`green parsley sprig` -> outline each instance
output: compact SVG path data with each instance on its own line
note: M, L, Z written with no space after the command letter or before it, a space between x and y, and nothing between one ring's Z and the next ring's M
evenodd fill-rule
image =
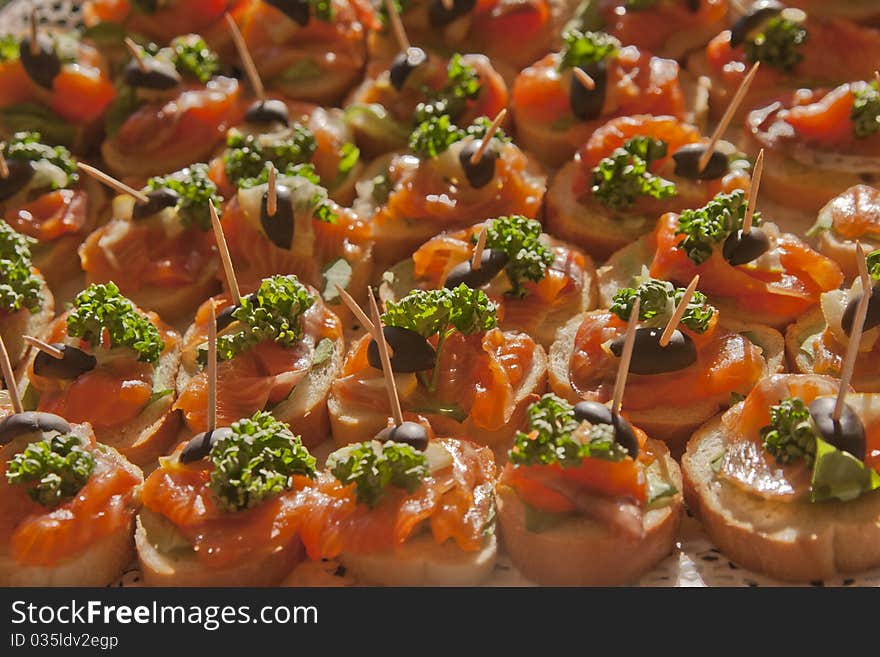
M212 445L210 457L214 467L210 477L210 486L220 507L230 513L254 507L292 487L292 476L297 475L314 477L316 462L302 443L300 437L293 434L288 425L275 419L270 413L261 411L248 418L242 419L232 424L232 433Z
M45 160L61 169L66 174L66 182L63 187L68 188L74 186L79 179L78 170L69 150L63 146L52 146L42 142L40 132L15 132L3 149L3 155L8 160L31 161L35 162ZM52 181L52 188L57 190L58 186Z
M685 289L677 287L670 282L651 278L639 282L636 288L621 288L614 295L610 311L624 321L629 321L636 298L641 299L639 315L639 319L647 325L658 328L666 325L684 294ZM706 331L715 311L703 293L695 291L681 319L681 324L694 332L701 333Z
M570 68L587 66L604 61L617 55L621 46L620 42L614 37L606 33L574 30L569 30L563 36L563 45L558 70L563 71Z
M816 440L818 435L807 407L800 398L794 397L783 400L770 408L770 424L760 429L760 435L764 448L775 457L779 464L788 464L803 458L811 468L816 454Z
M439 90L423 89L428 99L417 106L415 114L415 123L419 124L435 116L449 115L451 119L457 119L465 109L467 100L472 100L478 97L481 88L479 76L474 68L462 61L462 56L456 53L452 55L447 65L447 79L443 87Z
M173 62L179 73L183 76L194 77L202 83L208 82L219 70L220 64L218 55L210 49L204 39L197 35L190 34L174 38L170 43L170 47L173 53Z
M608 207L617 210L624 210L634 205L639 196L646 196L660 200L675 196L677 192L675 184L651 173L649 169L651 163L666 156L667 146L664 141L640 136L628 140L608 157L604 158L593 170L593 181L592 192L599 201Z
M727 194L719 193L703 208L684 210L679 217L679 225L676 235L685 235L685 239L678 244L678 248L683 249L691 261L698 265L706 261L712 254L715 247L725 241L730 234L742 228L747 204L744 192L737 190ZM760 212L755 211L753 218L754 225L760 225L761 219Z
M345 485L354 484L357 500L373 508L379 504L385 495L388 486L402 489L411 494L419 488L429 472L425 455L409 445L390 441L381 444L377 441L367 441L338 451L328 458L328 466L333 476Z
M195 226L206 232L212 230L211 218L209 204L213 201L215 207L220 207L223 200L215 183L210 179L207 165L203 163L197 163L170 175L153 177L147 182L146 189L151 190L166 188L178 193L179 199L176 208L182 225L186 227Z
M41 282L32 271L30 245L36 241L16 231L4 221L0 219L0 306L4 311L12 313L24 308L33 314L42 307Z
M866 260L867 268L870 275L874 280L880 281L880 249L873 251L867 255Z
M753 38L746 40L744 45L746 58L753 63L758 62L788 72L792 70L800 63L803 58L800 48L808 39L808 31L798 22L778 16L767 21L761 32Z
M486 248L499 250L507 253L508 261L505 270L512 287L508 294L519 297L525 297L526 291L522 284L526 280L536 282L542 279L555 258L553 251L541 242L542 226L538 221L519 215L497 217L487 223ZM477 241L477 235L473 235L472 241Z
M433 116L422 121L411 133L409 144L411 150L424 159L436 157L444 152L454 143L464 138L465 132L453 123L448 115L443 114L439 116Z
M233 331L219 336L217 342L217 352L218 360L229 360L264 340L270 340L287 347L294 346L302 337L302 315L315 303L315 298L295 275L276 275L263 280L255 293L242 298L241 305L233 311L232 316L239 323L232 325Z
M231 130L227 140L227 150L223 156L225 171L231 182L238 187L250 187L261 183L256 181L266 175L266 164L271 161L278 172L284 175L296 165L303 164L310 161L317 148L314 134L307 127L295 122L282 137L272 135L271 141L263 136L243 134L237 130Z
M9 484L28 486L27 492L32 499L42 505L51 508L76 495L87 482L94 468L94 457L83 448L80 438L74 435L57 435L57 434L31 444L7 462L6 476Z
M158 328L151 321L141 314L130 300L122 295L114 283L110 282L106 284L92 284L76 295L67 320L67 329L68 335L86 340L93 348L100 345L103 333L106 329L109 334L111 348L125 347L133 350L141 361L153 363L158 360L165 346Z
M613 461L621 461L627 454L626 449L616 442L614 426L604 424L596 424L591 427L587 442L582 443L572 435L581 423L575 418L573 406L567 401L549 392L527 409L529 433L517 432L509 457L511 464L525 466L558 464L563 467L578 467L585 458L600 458Z
M880 131L880 94L876 80L872 81L860 89L856 89L854 93L854 102L850 117L853 123L853 133L856 138L861 139L868 138Z

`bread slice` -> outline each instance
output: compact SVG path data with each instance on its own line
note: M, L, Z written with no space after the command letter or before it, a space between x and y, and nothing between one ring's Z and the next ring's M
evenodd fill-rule
M673 454L680 455L692 432L710 418L730 404L730 392L697 402L689 402L682 406L673 406L660 399L654 408L636 410L624 409L627 418L635 425L640 427L653 438L666 442ZM574 349L575 339L583 318L575 317L558 332L556 340L550 350L549 363L549 375L550 389L556 394L574 403L580 400L569 379L569 365ZM722 326L732 331L746 335L751 341L762 349L765 361L764 376L782 371L784 358L784 343L782 335L777 331L762 325L743 323L722 314ZM745 394L748 390L732 391Z
M54 297L43 276L36 268L31 268L34 274L40 282L40 292L41 306L34 314L25 308L11 314L5 314L0 320L0 330L11 364L14 369L24 362L31 348L23 341L23 336L28 335L39 338L43 338L55 313L55 306Z
M732 560L749 569L786 581L813 581L880 566L880 491L875 491L850 502L826 502L813 504L807 501L787 502L768 501L747 493L715 475L711 462L725 451L726 440L720 415L708 422L695 433L689 442L682 463L685 498L689 508L698 515L713 542ZM742 412L740 404L730 409L729 414Z
M468 439L482 445L501 448L510 445L516 432L525 426L527 407L546 391L547 355L543 348L536 344L533 361L514 394L514 410L510 420L505 426L497 430L487 430L476 425L473 417L469 416L462 422L442 414L419 411L419 415L426 418L437 435ZM340 446L363 441L374 436L388 425L392 415L378 409L367 409L361 405L349 406L331 392L328 403L333 441Z
M670 553L674 546L680 522L682 506L682 482L679 467L662 443L652 441L654 449L661 461L664 479L679 491L664 506L644 511L643 523L646 535L640 540L633 540L586 516L578 516L565 519L558 525L541 532L530 531L526 526L526 507L512 486L500 483L496 487L496 497L498 526L504 549L521 573L538 584L546 586L608 586L632 584Z
M281 549L261 555L255 554L230 567L222 568L209 568L201 563L192 552L178 551L172 554L163 553L151 542L141 516L153 514L149 509L143 509L138 516L134 537L144 585L166 587L212 587L271 586L278 584L296 565L303 557L304 551L298 539L292 544Z

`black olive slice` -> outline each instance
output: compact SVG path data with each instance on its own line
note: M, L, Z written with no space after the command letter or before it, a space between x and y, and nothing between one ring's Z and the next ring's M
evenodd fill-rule
M180 452L179 458L180 462L185 463L195 462L204 458L209 455L214 444L219 441L232 435L232 430L228 427L222 427L211 431L199 433L189 440Z
M428 15L430 24L435 27L442 27L447 25L462 16L472 11L476 6L476 0L454 0L451 8L447 9L443 0L433 0L430 5Z
M71 430L70 424L60 416L49 413L33 411L28 411L7 416L0 423L0 445L6 445L19 436L32 432L38 431L43 433L54 432L61 434L68 434Z
M271 242L280 248L289 250L292 245L294 234L294 212L291 191L288 187L281 185L276 185L276 212L271 217L268 213L268 191L262 196L260 219L264 231Z
M583 120L594 120L600 117L605 101L607 90L607 67L605 61L579 67L595 81L595 86L592 90L584 86L576 76L572 76L570 87L570 109L577 118Z
M665 347L660 346L659 341L663 330L658 328L639 327L636 331L634 339L632 359L629 370L632 374L649 375L677 371L685 368L697 361L697 353L696 348L691 338L676 328L669 342ZM610 346L612 353L619 357L622 352L624 341L624 334L613 340Z
M732 265L739 265L751 262L762 255L770 249L770 240L765 231L754 226L748 234L743 234L742 229L730 234L723 244L722 252L724 259Z
M480 146L482 140L474 139L466 144L461 150L459 157L459 162L463 169L468 181L473 188L478 189L488 184L494 178L495 170L495 165L498 155L491 147L486 149L481 158L475 165L470 162L471 158Z
M387 427L377 434L376 439L383 442L388 440L409 445L419 451L423 451L427 448L429 440L427 429L422 425L416 422L408 421L404 421L399 425L392 427Z
M736 21L731 29L730 46L735 48L743 43L750 32L759 27L765 22L781 13L785 8L783 4L774 0L761 0L763 1L753 3L748 12Z
M685 0L685 5L688 10L692 13L697 13L700 8L700 0Z
M880 325L880 286L874 285L871 292L871 297L868 303L868 307L863 330L867 331ZM843 330L847 335L851 335L857 306L862 296L861 292L852 298L848 303L844 311L841 322Z
M244 117L246 122L256 125L270 125L274 123L279 123L289 127L290 120L288 107L282 100L266 99L255 101L247 110Z
M94 369L97 364L97 358L74 346L61 343L55 343L51 345L61 350L62 355L60 359L41 351L36 354L33 365L34 372L39 376L64 380L74 380L81 375Z
M55 51L53 40L46 34L38 34L36 39L37 47L35 55L31 50L31 41L30 37L23 38L19 48L21 64L28 76L38 85L51 90L54 79L58 76L61 70L61 61Z
M32 179L35 173L35 169L32 162L23 160L13 159L6 159L8 174L6 178L0 178L0 201L5 201L11 198L23 189Z
M444 284L446 289L453 289L463 284L472 289L478 289L490 282L508 264L508 256L506 252L496 249L487 249L482 252L480 269L473 269L470 260L461 263L453 268L449 273Z
M863 423L851 406L844 404L840 419L836 421L832 417L836 401L834 397L821 397L814 400L809 406L809 412L823 439L833 446L854 456L858 459L864 461L866 453L866 438Z
M580 422L586 421L592 424L605 424L612 425L615 430L615 440L626 449L629 455L634 459L639 455L639 444L631 424L621 415L612 413L609 407L604 404L594 401L581 401L574 405L574 416Z
M133 219L138 220L148 218L160 212L166 208L176 206L180 200L178 193L171 189L162 187L145 193L148 199L148 203L136 203L133 210L132 215Z
M729 171L729 164L728 157L717 150L713 150L712 154L705 168L699 172L699 161L706 149L707 144L699 143L694 143L683 146L672 155L675 165L674 172L676 176L694 180L709 180L722 178Z
M181 76L172 64L150 57L143 57L143 66L133 59L125 66L124 77L126 84L132 87L154 90L166 90L176 88L181 82Z
M422 65L427 61L427 55L423 49L416 47L410 47L404 52L399 53L394 59L389 69L389 74L391 85L397 90L401 90L410 74L417 68Z
M268 4L275 7L294 21L301 26L306 26L310 20L311 4L306 0L263 0Z
M414 331L400 327L385 326L382 331L386 341L393 352L390 358L391 370L396 373L410 373L423 371L433 368L435 361L435 351L427 339ZM367 356L369 364L376 369L382 369L378 346L375 340L371 340L368 346Z

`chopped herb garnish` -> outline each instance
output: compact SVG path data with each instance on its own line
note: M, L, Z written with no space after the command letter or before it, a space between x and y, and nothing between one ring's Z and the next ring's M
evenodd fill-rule
M186 227L195 226L204 231L210 231L212 227L209 204L212 200L216 208L220 206L223 200L216 185L209 177L207 164L197 163L173 174L151 178L146 186L149 191L164 188L172 190L178 194L179 198L176 208L182 225Z
M187 35L177 37L171 41L170 46L173 52L173 62L179 73L184 76L192 76L204 84L219 71L220 66L218 56L208 46L204 39L196 35Z
M854 102L850 117L853 123L853 133L856 138L863 139L871 136L880 131L880 95L876 81L872 81L854 92Z
M35 161L44 160L56 166L63 171L66 176L66 181L63 187L67 188L73 186L79 179L77 167L68 149L63 146L52 146L41 142L41 134L37 132L16 132L2 150L6 160ZM59 185L52 181L52 189L58 189Z
M32 443L7 462L6 477L10 485L28 485L27 492L32 499L43 506L51 508L76 495L87 482L94 468L94 457L83 448L80 438L74 435L57 435Z
M430 158L435 157L446 151L452 144L463 139L465 133L453 123L449 116L444 114L426 119L415 128L410 137L409 145L412 151L423 158Z
M377 441L368 441L339 450L329 456L327 464L333 476L345 485L354 484L358 502L366 504L371 508L380 503L389 485L402 489L411 494L417 490L429 472L425 455L409 445L390 441L381 444Z
M17 312L23 308L32 313L36 312L42 307L41 282L34 274L31 265L30 245L36 241L16 231L4 221L0 219L0 308L9 313Z
M660 328L666 325L684 294L685 289L677 287L668 281L649 278L640 282L636 288L621 288L614 295L610 311L624 321L629 321L636 298L641 299L639 319L647 325ZM699 291L695 291L681 320L681 324L694 332L701 333L707 329L716 309L707 303L707 297Z
M563 71L569 68L582 67L601 62L617 55L621 44L615 37L603 32L582 32L578 30L570 30L563 35L564 44L561 53L558 69Z
M770 424L760 429L760 435L764 448L781 464L789 464L803 457L809 466L812 466L816 450L817 432L812 421L808 408L800 398L794 397L783 400L770 408Z
M705 206L697 210L690 209L684 210L679 217L679 227L675 234L687 236L678 245L694 263L699 265L711 257L714 248L725 241L730 234L742 228L747 204L744 193L739 189L728 194L721 193L717 195ZM755 212L753 218L754 225L760 225L760 212Z
M316 143L314 135L308 128L295 122L286 132L283 137L278 135L245 135L233 129L227 139L227 149L223 157L226 174L237 187L250 187L261 183L256 181L266 176L266 164L271 161L278 172L283 175L291 172L294 166L309 162L316 151ZM357 161L356 157L351 166Z
M354 143L348 142L342 145L340 149L340 161L338 167L338 179L343 181L357 164L360 157L360 149Z
M435 91L425 88L427 101L418 105L415 115L415 123L419 124L435 116L448 115L453 119L457 119L465 109L467 100L477 99L481 88L479 76L473 67L462 62L462 56L454 53L447 64L447 79L444 85L440 90Z
M505 270L512 287L508 294L522 298L527 292L521 283L526 280L537 282L543 278L547 269L555 259L553 251L541 242L542 226L538 221L519 215L511 215L490 220L487 224L486 248L500 250L507 254L508 260ZM476 242L477 234L471 239Z
M104 346L108 348L126 347L133 350L141 361L153 363L158 360L165 346L158 328L146 317L140 313L129 299L121 295L117 286L112 282L105 284L92 284L77 295L67 318L67 331L69 336L81 338L94 348L100 345L105 331L109 334L109 344Z
M214 468L210 476L210 486L220 507L231 512L255 507L264 501L292 488L294 475L314 477L316 461L302 444L300 437L293 434L288 425L276 420L269 412L258 412L250 418L241 419L231 425L232 433L218 441L211 447L211 458Z
M17 59L19 58L19 44L17 39L12 34L8 34L0 36L0 63Z
M675 196L677 192L675 184L651 173L649 169L651 163L666 156L667 146L664 141L646 137L635 137L626 141L622 147L618 147L610 156L603 159L593 170L593 182L592 191L598 200L608 207L617 210L623 210L632 206L640 196L646 196L660 200Z
M753 63L758 62L788 72L798 65L803 58L799 47L807 41L808 32L800 23L778 16L767 21L762 31L753 38L746 41L744 46L746 58Z
M880 281L880 249L878 249L868 254L866 258L867 268L870 275L874 280Z

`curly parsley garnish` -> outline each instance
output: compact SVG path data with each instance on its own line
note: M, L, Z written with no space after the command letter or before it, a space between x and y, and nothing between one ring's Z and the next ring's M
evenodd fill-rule
M190 76L196 78L202 83L208 82L218 71L220 67L219 58L208 46L204 39L197 35L191 34L177 37L171 41L170 46L173 52L173 62L179 73L183 76Z
M210 231L212 227L209 205L212 200L218 208L223 200L216 185L210 178L208 174L208 166L203 163L198 163L168 176L159 176L151 178L148 182L146 188L152 190L166 188L178 193L179 199L176 208L182 225L186 227L195 226L204 231Z
M563 36L564 43L561 54L558 70L563 71L570 68L587 66L601 62L618 54L621 44L616 38L603 32L582 32L578 30L569 30Z
M262 280L258 290L253 294L243 297L241 305L233 311L232 317L240 323L232 325L235 331L218 336L217 349L218 360L229 360L253 346L265 340L270 340L287 347L294 346L302 337L302 330L301 316L315 303L315 298L295 275L276 275Z
M357 164L360 158L360 149L354 143L346 142L340 147L340 161L337 169L338 173L337 178L340 182L345 179Z
M616 442L614 426L604 424L596 424L591 426L587 441L582 443L572 435L581 423L575 418L573 406L569 402L549 392L527 409L530 433L517 432L509 457L511 464L525 466L558 464L563 467L576 467L586 458L599 458L618 462L628 455L626 449Z
M93 347L100 346L105 329L109 335L109 348L127 347L133 350L141 361L152 363L158 360L165 346L158 328L146 317L140 313L129 299L121 295L117 286L112 282L105 284L92 284L77 295L67 318L67 335L83 339Z
M610 311L624 321L629 321L636 298L640 298L639 320L652 327L662 327L666 325L684 294L685 289L676 287L671 282L649 278L639 283L636 288L621 288L614 295ZM694 332L701 333L706 331L715 311L703 293L695 291L681 320L681 324Z
M20 50L18 41L15 36L9 34L4 35L0 35L0 63L13 60L18 59Z
M860 89L854 91L854 102L850 117L853 123L853 133L856 138L863 139L871 136L880 131L880 95L876 81L872 81Z
M417 490L429 472L425 455L409 445L388 441L381 445L378 441L365 441L342 449L330 455L327 465L335 478L345 485L354 484L358 502L366 504L372 508L381 502L388 486L402 489L411 494Z
M648 196L659 200L669 198L677 194L675 184L651 173L649 169L652 162L666 156L667 146L664 141L646 137L635 137L626 141L622 147L618 147L610 156L603 159L593 170L593 181L592 192L601 203L614 210L623 210L632 206L640 196Z
M271 161L278 172L284 175L296 165L309 162L317 148L314 134L307 127L295 122L282 138L277 135L245 135L233 129L227 139L227 150L223 157L226 175L238 187L248 187L261 183L254 182L266 175L266 164Z
M454 124L448 115L444 114L427 119L418 125L411 135L409 145L412 151L423 158L430 158L435 157L446 151L450 146L464 137L464 131Z
M697 210L690 209L684 210L679 217L679 227L675 234L687 236L678 245L694 263L699 265L711 257L714 247L724 242L730 234L742 228L747 204L744 193L740 189L728 194L721 193L717 195L705 206ZM761 217L759 212L754 212L754 225L759 225Z
M880 249L878 249L868 254L866 258L867 268L870 275L874 280L880 281Z
M300 437L293 434L288 425L277 420L269 412L257 412L250 418L241 419L231 425L232 433L212 445L210 457L214 467L210 477L210 486L220 507L231 512L251 508L291 488L293 475L314 476L316 462L302 443Z
M762 31L753 38L746 41L744 46L746 58L752 63L759 62L787 72L791 71L803 59L803 55L800 51L800 46L806 42L808 37L808 31L798 22L778 16L767 21Z
M525 280L536 282L542 279L555 258L552 250L541 242L542 226L538 221L519 215L499 217L488 222L487 227L486 248L499 250L507 253L508 261L505 270L512 287L508 293L513 296L525 297L526 291L522 284ZM475 242L477 238L476 233L471 240Z
M807 407L800 398L795 397L783 400L770 408L770 424L760 429L760 435L764 448L781 464L791 463L801 458L805 459L808 465L812 466L815 457L817 433Z
M435 116L448 115L453 119L457 119L465 109L466 101L477 98L481 88L479 77L476 71L473 67L462 62L462 55L455 53L450 59L447 65L447 81L441 89L434 91L427 88L424 90L428 100L418 105L415 114L415 123L421 123Z
M42 306L41 283L31 270L31 260L30 245L36 241L16 231L4 221L0 219L0 308L7 312L15 312L23 308L32 313L37 312Z
M57 435L29 444L24 451L17 454L7 462L6 478L10 485L28 485L28 494L35 501L43 506L51 508L76 495L87 482L94 468L94 458L88 451L84 450L79 437L72 435Z
M77 167L68 149L62 146L52 146L41 142L41 134L37 132L16 132L4 147L3 154L7 160L36 161L44 160L56 166L63 171L66 176L65 189L73 186L79 179ZM59 188L53 180L52 189Z

